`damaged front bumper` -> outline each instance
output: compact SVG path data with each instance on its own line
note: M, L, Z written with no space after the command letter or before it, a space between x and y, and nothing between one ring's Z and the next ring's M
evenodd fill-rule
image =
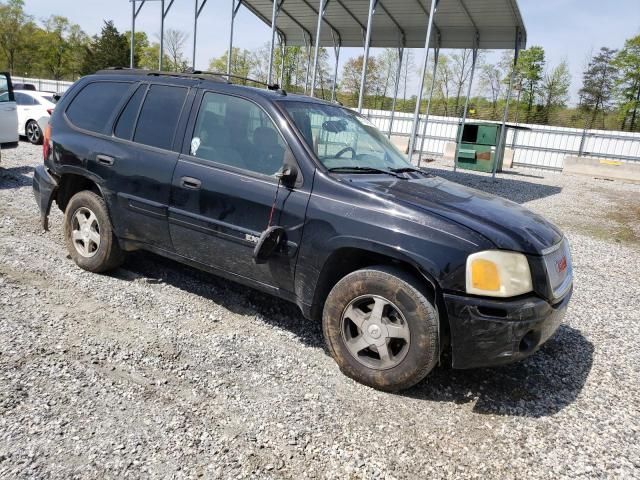
M40 165L34 170L33 183L33 190L35 198L40 210L42 227L46 232L48 229L48 217L50 210L58 185L57 180L51 176L44 165Z
M451 334L452 358L453 367L459 369L500 365L520 360L532 354L555 333L565 314L572 292L572 287L563 298L553 305L542 299L534 296L513 300L498 300L450 294L445 294L444 299L449 319Z

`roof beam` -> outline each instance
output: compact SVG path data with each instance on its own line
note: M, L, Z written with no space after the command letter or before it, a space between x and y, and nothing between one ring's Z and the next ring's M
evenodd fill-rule
M326 20L325 16L325 12L322 12L322 19L324 23L326 23L337 36L340 43L341 39L341 35L338 29L333 26L330 22ZM302 2L310 8L316 15L320 15L320 12L312 5L306 0L302 0ZM326 0L325 11L330 1L331 0Z
M345 6L343 2L340 0L335 0L349 15L361 28L364 31L366 31L366 27L353 13L349 8Z
M406 36L405 32L397 21L390 13L384 5L381 0L378 0L378 4L383 11L389 18L394 24L398 30L401 36L402 42L401 41L402 46L404 46L406 42Z

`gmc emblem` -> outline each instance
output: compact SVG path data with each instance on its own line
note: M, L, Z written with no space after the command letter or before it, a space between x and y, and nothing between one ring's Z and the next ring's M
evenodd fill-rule
M567 266L567 261L566 256L563 256L562 258L556 261L555 265L558 273L562 273L566 270Z

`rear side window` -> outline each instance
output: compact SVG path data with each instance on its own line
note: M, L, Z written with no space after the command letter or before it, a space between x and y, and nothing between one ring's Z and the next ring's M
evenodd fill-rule
M142 85L137 88L135 92L120 115L115 127L114 133L117 137L129 140L132 139L133 131L140 107L142 101L147 87L146 85Z
M175 132L180 115L187 93L188 88L162 85L151 85L146 96L135 130L134 141L140 143L164 149L171 149Z
M130 87L130 83L120 82L95 82L84 87L80 92L72 101L66 111L67 118L71 121L72 124L80 128L95 132L102 133L115 109L120 103L123 97Z

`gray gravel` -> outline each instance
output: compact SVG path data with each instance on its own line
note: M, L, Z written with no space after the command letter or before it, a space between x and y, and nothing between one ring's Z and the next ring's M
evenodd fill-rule
M40 161L41 149L22 143L16 151L3 151L0 169L0 478L206 477L219 478L518 478L583 477L640 478L640 204L640 185L520 170L500 176L498 184L476 173L453 174L445 164L434 166L438 174L518 201L547 216L565 230L572 246L576 279L575 294L564 324L543 349L524 362L500 368L457 371L441 365L425 381L402 395L380 393L343 377L323 348L320 326L307 321L290 305L147 253L133 253L122 268L107 276L83 272L68 259L62 240L60 212L54 211L50 233L42 234L30 185L33 167Z

